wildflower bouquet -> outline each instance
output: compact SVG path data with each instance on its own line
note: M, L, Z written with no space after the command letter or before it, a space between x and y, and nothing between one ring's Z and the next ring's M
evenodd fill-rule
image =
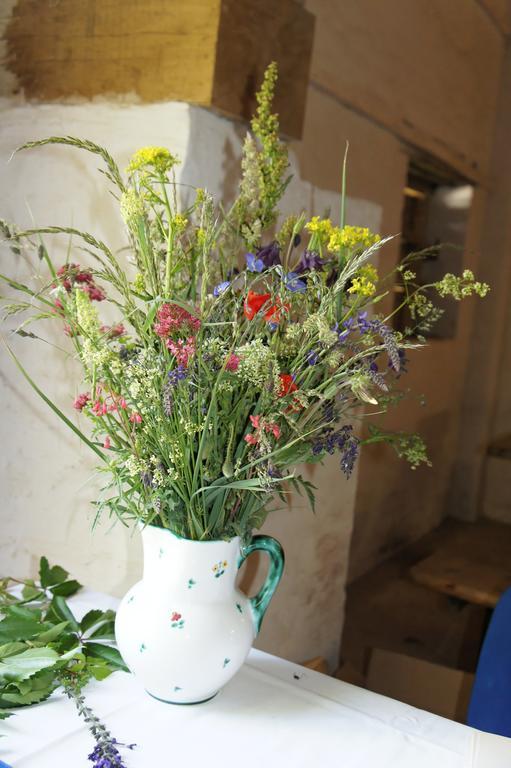
M406 303L417 326L399 334L391 328L390 318L374 311L396 277L394 273L381 280L371 260L387 239L345 223L343 190L339 222L301 213L278 223L277 205L286 188L287 153L278 136L278 120L271 107L276 79L276 65L269 65L258 98L258 108L244 144L239 195L227 212L217 206L207 190L195 189L190 203L180 205L175 173L177 158L162 147L147 147L135 153L124 177L108 152L94 143L69 137L55 137L26 144L22 149L47 144L66 144L100 155L119 202L129 244L129 264L94 236L64 226L17 231L3 222L3 233L14 255L33 246L47 272L35 288L3 277L24 299L6 304L7 314L30 313L17 331L27 337L27 322L47 320L60 323L85 374L83 388L73 406L92 425L89 437L38 389L54 410L97 455L107 480L98 506L123 520L164 527L187 539L206 540L248 534L263 523L272 499L293 488L313 500L313 486L294 469L300 463L321 461L329 454L338 453L341 470L349 477L362 444L386 440L415 467L428 459L418 435L386 434L373 425L365 436L354 429L354 420L362 417L360 405L371 404L381 413L400 398L399 379L405 368L407 349L421 344L420 332L438 316L430 295L461 297L476 293L482 296L489 290L468 271L425 287L417 285L411 263L422 254L413 254L399 266ZM93 260L91 269L71 260L57 267L40 237L46 233L68 233ZM101 321L101 307L109 302L118 317L110 326Z

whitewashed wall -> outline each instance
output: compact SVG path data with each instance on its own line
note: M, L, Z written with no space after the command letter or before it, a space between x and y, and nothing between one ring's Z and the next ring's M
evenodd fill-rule
M59 224L89 231L115 248L123 246L122 223L94 156L65 147L48 147L22 153L9 160L14 149L27 140L55 135L75 135L106 145L123 169L133 151L142 145L166 145L183 159L178 175L181 182L206 187L217 196L230 197L236 185L244 127L200 108L178 103L147 105L99 102L70 105L27 105L4 101L0 106L0 217L22 226ZM92 504L99 486L90 454L28 387L2 348L0 374L1 417L0 422L0 572L20 576L35 572L38 555L43 554L68 568L83 584L120 596L141 574L141 551L138 535L118 524L112 526L107 519L91 533ZM322 654L335 664L340 639L348 549L352 528L356 475L345 481L334 458L327 466L315 469L314 481L319 485L318 510L315 516L298 500L267 523L265 530L277 536L286 548L287 570L259 639L260 647L296 661ZM73 419L72 399L80 388L77 365L56 348L67 344L57 327L45 326L42 334L49 344L9 335L8 341L38 384ZM337 195L315 188L299 178L299 170L294 166L295 179L289 189L282 210L337 208ZM350 200L347 208L351 223L379 228L381 209L372 203ZM1 250L1 271L21 279L35 273L38 265L18 263L4 246ZM56 261L64 260L68 240L47 238Z

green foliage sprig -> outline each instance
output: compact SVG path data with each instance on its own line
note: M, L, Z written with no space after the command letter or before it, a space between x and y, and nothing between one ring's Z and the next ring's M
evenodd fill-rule
M0 701L0 720L12 715L12 708L29 705L43 701L65 681L81 688L90 679L102 680L116 670L127 670L114 644L114 611L91 610L78 622L65 599L77 593L81 586L75 579L70 579L67 571L58 565L50 566L46 557L40 559L39 580L19 580L7 577L0 580Z

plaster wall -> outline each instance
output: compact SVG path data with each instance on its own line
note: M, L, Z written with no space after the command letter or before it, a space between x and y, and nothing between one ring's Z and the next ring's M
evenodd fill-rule
M229 199L235 192L244 127L199 108L177 103L142 105L99 101L77 105L17 105L5 100L1 106L0 162L2 169L0 180L2 217L21 226L59 224L89 231L116 249L124 244L122 223L94 156L65 147L47 147L21 153L10 159L14 149L27 140L54 135L74 135L90 139L108 147L122 169L137 146L148 144L166 145L183 159L177 177L186 196L187 184L205 186L218 198ZM68 568L81 582L119 596L141 575L141 552L138 534L106 520L91 534L92 504L100 486L90 455L25 383L2 349L0 391L3 417L0 424L0 440L5 449L0 460L1 505L0 510L0 572L18 575L34 573L40 553ZM300 499L293 497L288 508L271 518L264 529L280 538L287 553L287 569L259 639L259 647L297 661L320 654L335 664L342 625L342 606L355 499L356 475L346 482L335 461L315 471L314 480L319 488L318 513L315 517ZM32 376L66 414L73 414L70 403L80 387L78 365L59 350L67 345L60 329L47 323L38 330L48 344L11 335L8 342ZM297 161L292 157L294 178L281 207L283 212L299 209L338 207L337 195L301 179ZM378 203L349 199L348 211L352 221L380 229L381 211ZM33 263L19 262L3 247L1 271L24 281L38 269ZM47 239L56 263L63 261L69 243L66 236ZM256 581L266 566L260 563ZM87 261L79 253L73 260Z
M492 256L481 251L491 174L491 156L505 48L506 10L503 3L453 2L391 0L384 4L368 0L340 5L333 0L307 0L306 7L316 15L316 28L303 139L296 147L303 176L319 186L334 188L339 177L345 142L349 140L348 193L382 206L382 234L400 234L403 194L410 157L432 155L476 184L467 227L463 265L481 275L481 265ZM457 463L460 435L460 410L471 352L470 346L477 299L469 300L460 306L455 338L431 341L429 347L410 354L409 372L401 382L413 395L384 419L385 428L419 433L425 438L433 465L413 471L386 446L365 447L360 461L354 527L350 555L349 579L355 579L404 546L436 527L445 513L457 514L456 500L465 479L460 476L453 494L453 473ZM379 254L382 271L392 268L399 255L398 237Z

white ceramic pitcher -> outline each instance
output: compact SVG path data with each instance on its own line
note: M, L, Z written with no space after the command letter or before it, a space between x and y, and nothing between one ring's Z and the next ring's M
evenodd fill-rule
M144 555L143 579L133 586L123 599L117 612L115 627L116 640L124 661L149 694L165 702L187 704L203 702L214 696L241 667L259 630L265 612L282 575L284 560L282 549L276 540L266 536L255 536L247 547L240 548L240 538L199 542L180 538L165 529L147 525L142 531ZM247 556L255 550L264 550L270 555L270 567L265 583L255 597L249 598L236 588L235 581L238 569Z

